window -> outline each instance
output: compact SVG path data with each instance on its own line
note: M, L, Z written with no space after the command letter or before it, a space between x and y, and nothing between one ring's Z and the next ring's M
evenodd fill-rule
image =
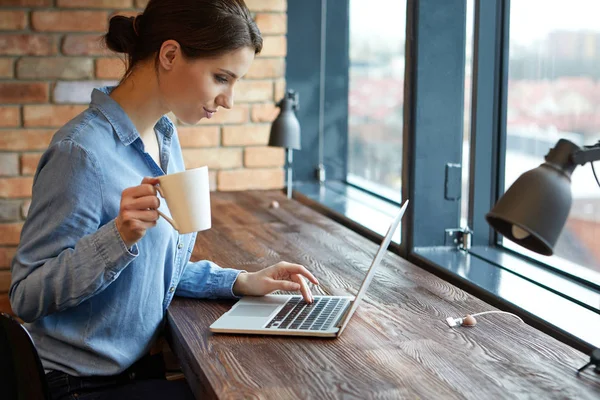
M596 17L600 11L600 3L596 0L574 0L567 2L550 2L542 0L512 1L510 7L510 25L506 133L506 154L504 187L508 188L522 173L539 165L548 151L562 137L580 146L593 144L600 141L600 26ZM596 281L600 282L600 189L597 185L589 164L577 168L572 175L572 185L573 205L566 225L555 248L555 255L551 257L541 257L525 250L507 240L502 241L505 246L576 275L594 279L592 271L598 272ZM545 11L542 19L539 13L541 9Z
M406 1L386 0L350 0L350 21L348 131L347 182L399 203L401 198L402 148L405 47L406 13Z
M517 176L543 162L543 157L561 136L583 146L600 140L600 119L593 120L600 102L600 67L600 28L594 28L600 6L596 0L571 0L566 7L561 2L492 0L405 1L373 0L367 3L357 0L313 0L288 3L289 22L286 79L288 87L299 90L301 102L302 149L294 161L294 172L308 196L324 208L346 216L355 209L360 218L346 218L377 233L373 220L389 222L387 207L396 207L401 197L412 201L403 221L402 238L398 251L407 259L439 275L493 305L525 316L550 335L584 351L600 345L596 329L600 312L600 282L594 237L600 214L594 201L600 194L588 164L575 170L573 188L575 204L556 257L546 258L527 253L509 242L500 243L484 216ZM327 5L326 31L306 30L306 25L323 17L323 5ZM466 251L456 246L463 226L469 226L471 247ZM328 174L324 186L316 180L315 167L323 161ZM324 139L317 137L322 122Z

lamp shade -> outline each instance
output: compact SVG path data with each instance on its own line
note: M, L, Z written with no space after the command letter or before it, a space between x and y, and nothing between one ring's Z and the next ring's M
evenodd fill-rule
M520 176L499 200L486 216L488 223L498 232L510 240L532 251L549 256L553 254L553 249L566 222L572 202L571 187L571 175L576 166L571 160L571 154L580 148L571 142L561 139L545 158L546 162Z
M268 146L281 147L295 150L299 150L301 148L300 139L300 125L295 113L298 108L298 97L296 92L289 90L281 101L277 105L280 109L280 113L273 122L271 128Z

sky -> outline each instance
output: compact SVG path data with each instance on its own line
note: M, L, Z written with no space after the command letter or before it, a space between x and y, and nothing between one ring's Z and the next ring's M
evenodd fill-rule
M553 30L579 31L584 30L600 32L600 0L512 0L511 5L511 40L514 44L529 45L543 38ZM406 0L350 0L350 20L352 34L373 40L388 40L396 43L405 38ZM467 7L472 8L474 4L473 0L468 0ZM472 11L466 16L471 19Z
M512 43L522 45L529 45L543 38L550 32L554 30L581 31L593 31L600 32L600 0L512 0L511 4L510 23L510 39Z

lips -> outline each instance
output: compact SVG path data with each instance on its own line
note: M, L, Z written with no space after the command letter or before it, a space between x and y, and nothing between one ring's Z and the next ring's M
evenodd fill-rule
M216 111L214 111L207 109L203 107L204 111L205 111L205 115L207 119L211 119L213 115L214 115Z

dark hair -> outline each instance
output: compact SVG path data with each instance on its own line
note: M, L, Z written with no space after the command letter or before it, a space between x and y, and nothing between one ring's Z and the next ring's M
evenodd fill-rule
M123 78L128 77L137 63L147 59L158 52L163 42L170 39L177 41L180 45L184 56L191 59L215 57L231 51L246 47L254 48L256 54L262 50L263 41L259 30L243 0L150 0L143 13L134 18L117 15L111 18L108 31L104 36L107 47L114 51L127 54L127 70Z

